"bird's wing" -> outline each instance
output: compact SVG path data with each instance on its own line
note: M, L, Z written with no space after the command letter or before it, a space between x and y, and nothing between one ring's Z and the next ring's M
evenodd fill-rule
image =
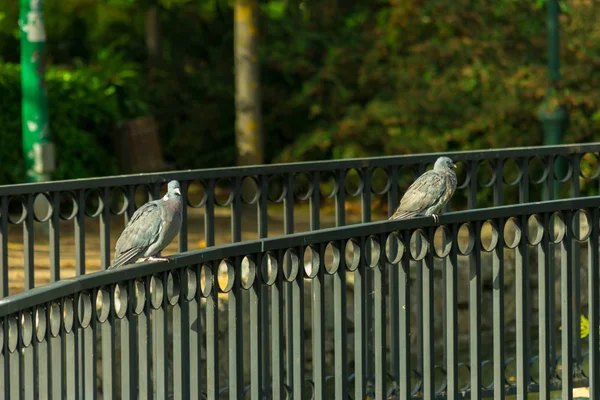
M148 202L141 207L135 212L119 238L116 245L115 258L110 268L114 268L123 265L136 258L143 251L156 241L162 228L162 222L160 206L157 202Z
M400 219L413 217L426 210L437 202L445 191L446 186L446 182L443 176L436 171L430 170L421 175L408 189L401 201L400 205L395 213L390 219Z

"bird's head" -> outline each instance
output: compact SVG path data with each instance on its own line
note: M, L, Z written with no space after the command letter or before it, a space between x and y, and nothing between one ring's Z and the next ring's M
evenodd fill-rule
M175 180L173 180L168 183L167 192L165 196L165 198L173 198L181 196L181 191L179 182Z
M454 169L457 167L456 166L452 160L448 157L443 156L445 157L439 157L436 161L434 165L434 169L440 171L438 170L450 169Z

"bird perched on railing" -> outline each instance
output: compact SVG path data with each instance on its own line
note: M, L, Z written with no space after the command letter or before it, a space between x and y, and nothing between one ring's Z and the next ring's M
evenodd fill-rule
M388 219L393 220L405 219L422 216L432 216L436 224L439 222L439 216L442 212L444 207L453 195L457 185L457 178L453 169L457 167L449 157L439 157L436 161L433 169L422 174L408 189L401 200L400 204L395 213Z
M136 210L117 241L115 251L115 257L109 269L136 262L139 258L144 258L150 261L169 261L168 257L161 257L161 251L168 246L178 233L182 223L182 199L179 181L169 181L167 192L163 198L148 202Z

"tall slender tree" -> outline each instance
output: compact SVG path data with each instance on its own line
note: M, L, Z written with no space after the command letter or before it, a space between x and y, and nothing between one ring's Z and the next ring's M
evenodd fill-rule
M235 0L234 11L234 40L235 74L236 140L238 155L238 165L262 164L264 160L264 144L262 126L259 66L258 53L258 15L257 0Z

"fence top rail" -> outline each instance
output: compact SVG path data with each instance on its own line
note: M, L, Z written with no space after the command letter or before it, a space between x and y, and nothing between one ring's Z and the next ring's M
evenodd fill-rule
M89 274L52 283L46 286L32 289L0 300L0 318L5 316L81 292L124 281L142 278L169 271L224 259L306 246L375 235L388 234L394 232L436 227L437 226L430 217L417 218L397 221L381 221L340 227L231 244L183 253L173 256L170 262L139 263L129 267ZM488 220L557 212L600 207L600 195L562 200L557 200L470 210L440 215L440 225L462 224L472 222L484 222Z
M336 160L316 161L237 167L230 167L135 174L93 178L22 184L0 186L0 196L20 195L44 192L103 188L124 185L136 185L143 184L164 183L174 179L182 180L211 179L225 178L235 176L265 175L291 173L307 173L315 171L332 171L353 168L367 168L388 167L394 165L408 165L426 162L432 162L441 155L448 155L455 161L476 161L538 156L580 154L590 152L600 152L600 143L588 143L551 146L524 147L439 153L427 153L404 155Z

